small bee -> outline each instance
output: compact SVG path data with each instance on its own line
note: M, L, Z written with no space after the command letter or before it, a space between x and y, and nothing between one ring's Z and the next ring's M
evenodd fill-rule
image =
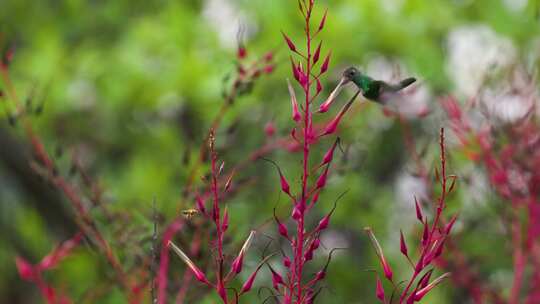
M192 218L200 212L196 209L192 209L194 208L190 209L186 209L181 211L182 215L184 215L186 219L190 220Z

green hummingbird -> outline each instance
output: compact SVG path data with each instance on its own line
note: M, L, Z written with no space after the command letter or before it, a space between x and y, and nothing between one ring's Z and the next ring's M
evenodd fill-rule
M340 83L345 84L350 81L354 83L362 92L362 94L366 99L383 104L385 104L394 97L398 92L407 87L417 80L414 78L407 78L396 84L391 84L384 81L374 79L362 73L354 67L348 67L343 73L343 77Z

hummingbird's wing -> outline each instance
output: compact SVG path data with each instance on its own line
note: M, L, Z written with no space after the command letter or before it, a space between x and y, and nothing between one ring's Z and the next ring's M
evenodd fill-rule
M407 78L403 80L396 84L387 85L387 90L393 92L397 92L409 86L416 81L416 79L411 77L412 78Z

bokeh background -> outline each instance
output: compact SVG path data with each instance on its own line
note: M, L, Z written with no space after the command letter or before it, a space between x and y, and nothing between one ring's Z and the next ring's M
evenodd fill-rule
M194 198L184 195L184 188L210 124L224 101L222 96L236 73L238 32L251 60L273 51L276 65L273 73L261 76L227 111L217 132L219 155L230 168L274 138L288 135L292 124L285 78L291 78L289 56L280 31L285 31L298 42L302 37L302 23L295 0L70 1L33 1L1 0L0 5L0 45L16 45L10 69L11 77L21 99L31 95L35 103L43 104L43 113L30 120L58 164L59 173L68 177L74 154L102 191L102 199L112 216L106 216L96 208L91 211L127 269L138 263L142 257L149 255L152 231L152 201L155 197L161 229L184 209L194 207ZM538 68L540 52L539 0L499 0L409 1L403 0L317 1L317 17L328 7L327 26L318 38L323 39L323 52L332 51L330 72L324 81L326 95L332 90L344 68L354 65L383 80L412 75L420 81L400 111L406 118L425 166L432 167L437 163L439 127L447 125L437 98L451 93L464 102L480 94L491 94L489 108L500 121L513 121L528 111L519 101L498 98L498 90L482 91L486 79L496 82L518 65L531 73ZM330 209L336 197L347 190L322 241L326 248L348 247L334 256L319 303L376 303L374 270L379 265L362 228L372 226L398 274L409 274L408 264L399 254L399 229L403 229L413 241L416 232L413 196L424 197L430 191L418 176L405 144L402 125L395 118L385 116L380 106L370 103L357 103L341 128L343 150L312 219L312 224ZM0 135L0 303L42 303L38 287L20 279L13 258L20 255L36 263L59 242L72 236L76 231L71 209L61 194L31 170L28 140L19 128L10 126L3 111ZM449 198L449 213L461 212L456 228L461 248L471 256L484 280L502 289L508 288L512 277L511 255L503 254L509 245L496 215L505 203L492 191L482 169L450 148L449 171L461 177L457 192ZM254 245L246 268L255 267L269 235L276 235L270 219L275 205L284 218L289 208L280 192L275 169L265 162L251 161L235 177L248 183L226 201L231 216L229 250L235 252L251 228L262 231ZM78 303L126 303L119 289L111 285L111 269L98 252L85 242L55 269L46 273L46 280L69 295ZM266 156L278 162L297 187L301 155L277 148ZM468 303L467 293L449 283L435 289L425 303ZM217 298L198 291L189 294L186 303L215 303ZM173 256L170 271L171 281L180 279L186 267ZM187 247L192 241L192 230L188 227L180 231L176 241ZM313 264L323 266L328 251L322 250ZM270 286L269 274L264 272L256 284ZM271 122L277 133L269 138L263 129ZM254 292L244 303L262 302ZM316 153L322 154L332 142L323 142ZM354 91L349 87L340 98L341 103ZM456 139L448 132L448 146L456 145ZM75 184L82 184L80 175L69 177ZM430 114L419 118L419 114L429 108ZM169 291L174 301L174 283ZM196 185L204 185L197 176Z

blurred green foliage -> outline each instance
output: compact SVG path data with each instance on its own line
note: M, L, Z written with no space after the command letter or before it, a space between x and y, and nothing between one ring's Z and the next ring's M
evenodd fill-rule
M269 120L274 122L280 135L287 135L291 126L285 77L291 78L287 52L279 31L287 31L295 41L302 41L302 25L295 0L187 1L31 1L5 0L0 2L0 30L2 43L15 42L16 50L10 71L19 95L23 98L35 90L36 99L45 99L44 114L31 120L51 152L61 145L68 153L74 146L80 151L90 174L99 181L111 210L126 213L130 220L124 230L145 227L136 236L137 243L151 235L151 200L156 197L159 212L169 221L183 208L191 207L194 201L182 199L182 190L212 119L223 102L224 77L235 74L236 31L243 17L247 31L246 43L249 56L260 56L270 50L275 50L278 66L274 73L257 81L253 92L238 99L227 113L217 135L221 157L229 167L245 159L265 142L263 127ZM414 235L411 225L414 217L412 197L400 197L395 187L401 173L407 172L411 162L404 146L402 128L391 118L385 117L375 104L366 104L348 117L341 134L348 153L338 161L338 171L331 179L311 220L313 225L331 207L335 198L346 189L350 191L340 202L329 232L337 243L329 246L350 248L337 255L330 267L326 287L321 294L320 303L375 303L373 268L379 265L362 231L367 224L374 228L398 273L408 273L406 261L399 256L399 227ZM522 9L511 9L502 0L409 1L387 0L318 1L317 21L327 7L329 11L326 29L318 38L323 39L323 54L332 51L331 74L324 80L326 96L337 81L342 69L350 65L365 67L372 59L383 57L398 62L435 93L451 92L455 87L447 72L447 37L452 30L463 25L484 24L511 40L525 57L524 50L539 33L538 1L528 1ZM36 205L50 203L30 194L9 164L0 162L0 302L40 302L37 288L19 280L14 263L14 256L22 254L35 262L70 233L56 229L64 224L39 211ZM259 227L269 220L277 200L281 215L286 216L285 199L278 194L277 177L272 167L260 162L252 162L237 178L255 177L253 186L244 188L229 201L233 245L242 242L250 229ZM90 290L102 288L112 277L107 265L95 251L80 249L57 268L47 274L47 279L77 300ZM462 240L470 254L481 260L487 277L490 265L510 265L509 257L492 255L503 243L489 235L480 222ZM441 119L413 120L413 134L421 145L430 145L425 161L431 167L438 153L436 142ZM452 211L461 210L465 217L480 221L502 204L492 195L475 212L467 210L467 186L463 185L458 194L451 198ZM269 156L278 162L297 187L300 155L277 150ZM462 292L444 284L432 293L426 303L462 303ZM125 301L117 289L100 296L99 303L121 303ZM265 241L260 239L251 255L247 270L255 266ZM5 125L3 135L24 143L25 135ZM61 174L68 174L70 163L69 154L58 158ZM180 279L185 267L173 257L172 277ZM451 154L451 171L459 171L465 160ZM132 252L119 251L119 256L127 264L136 262L128 257ZM322 141L316 154L321 155L331 143ZM99 224L107 228L111 219L99 215ZM256 282L261 285L270 285L267 276ZM315 264L322 265L327 257L321 254ZM213 304L216 300L212 294L204 302ZM105 230L108 238L114 239L114 231ZM410 202L410 208L398 204L400 200ZM140 251L149 253L147 241ZM254 292L249 303L258 301ZM264 229L274 232L270 223ZM228 247L234 253L238 245ZM433 97L430 106L437 108Z

